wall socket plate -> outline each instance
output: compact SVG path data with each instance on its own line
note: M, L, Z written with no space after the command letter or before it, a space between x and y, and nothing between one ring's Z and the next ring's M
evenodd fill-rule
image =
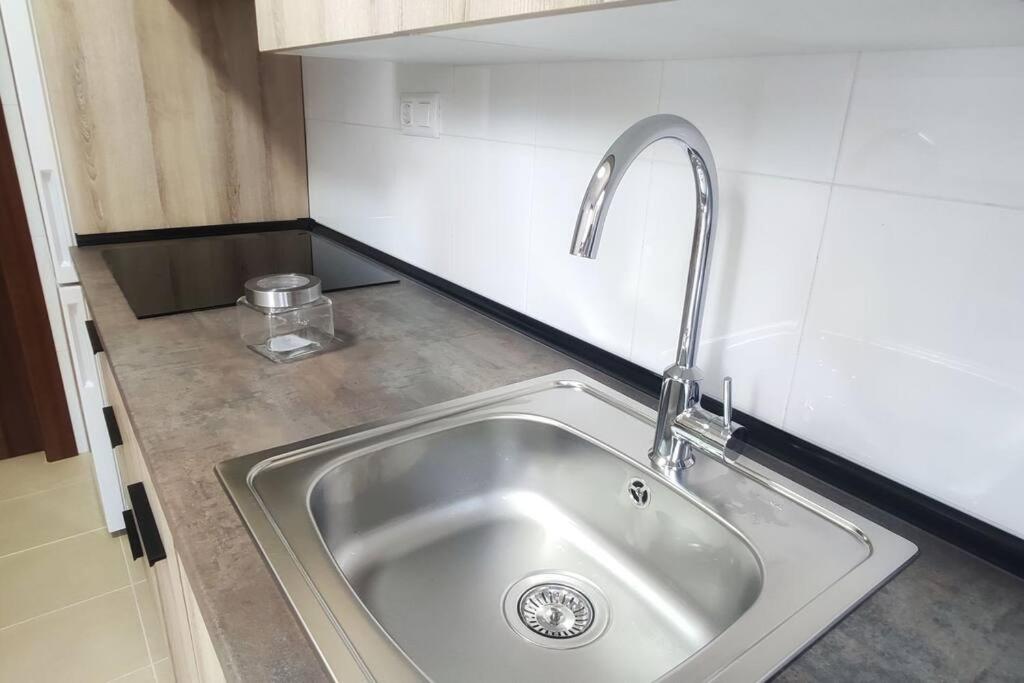
M399 116L401 134L417 136L438 138L440 134L441 122L440 115L440 93L400 93Z

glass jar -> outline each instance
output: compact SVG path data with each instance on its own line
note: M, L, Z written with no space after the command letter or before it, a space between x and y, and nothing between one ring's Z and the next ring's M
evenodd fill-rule
M237 300L236 305L240 336L248 348L277 363L293 361L330 349L335 342L332 301L321 293L321 280L315 276L293 273L262 276L245 282L246 294Z

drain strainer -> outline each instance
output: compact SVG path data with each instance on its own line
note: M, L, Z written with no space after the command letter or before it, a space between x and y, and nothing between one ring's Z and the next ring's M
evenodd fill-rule
M562 573L533 574L516 583L505 593L504 606L506 621L513 630L534 644L556 649L566 649L578 647L592 642L602 634L608 622L608 608L603 595L598 588L581 577Z
M532 631L550 638L570 638L582 635L593 623L593 609L589 600L581 593L565 585L551 583L536 586L523 594L519 601L518 611L521 619Z

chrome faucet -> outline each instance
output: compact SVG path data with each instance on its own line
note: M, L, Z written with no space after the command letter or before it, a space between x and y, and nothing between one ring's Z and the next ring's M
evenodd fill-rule
M650 452L651 461L660 468L671 470L690 467L694 462L694 449L724 458L727 444L733 432L732 413L731 378L726 378L724 389L724 416L720 418L700 408L702 373L696 365L696 361L715 230L718 184L715 164L708 142L694 125L679 116L659 114L641 120L630 127L613 143L593 174L580 209L570 249L571 254L596 259L604 223L615 191L632 162L648 146L661 139L672 139L682 144L691 162L696 190L696 214L676 362L664 371L658 411L654 444Z

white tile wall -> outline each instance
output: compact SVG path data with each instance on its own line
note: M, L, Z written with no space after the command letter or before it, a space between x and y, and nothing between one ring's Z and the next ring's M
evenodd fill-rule
M1024 47L659 62L620 62L456 67L304 60L311 215L319 221L658 372L673 359L693 214L692 176L679 149L661 142L636 162L617 194L597 261L569 257L567 250L580 198L600 154L630 122L660 111L686 115L705 131L720 165L721 206L700 359L712 396L725 373L734 376L737 407L1024 538L1024 509L1016 503L1024 480L1024 319L1024 175L1018 169L1024 149ZM403 90L441 92L443 136L436 140L401 136L396 129L396 95Z
M400 244L392 235L397 228L395 201L395 151L397 139L392 130L308 118L306 122L310 214L327 225L335 226L356 238L367 242L378 248L403 253Z
M663 65L658 62L593 62L589 63L557 63L540 65L538 73L537 120L536 144L540 146L601 154L619 133L638 119L657 112Z
M650 163L639 159L621 184L607 218L599 258L594 260L570 256L568 250L580 200L568 188L586 187L601 156L568 151L537 148L535 190L533 194L527 313L532 316L624 357L628 357L637 302L637 285L643 241Z
M829 187L822 184L732 172L720 173L720 211L698 361L707 376L707 392L720 397L718 385L725 375L734 376L734 400L744 409L773 424L781 425L792 377L808 295L827 206ZM652 186L639 288L637 320L633 332L632 360L654 370L674 363L686 274L689 265L694 207L690 166L657 162Z
M693 122L707 137L720 168L823 181L832 181L857 56L850 54L676 61L666 63L660 110L669 113L680 113Z
M539 65L533 64L506 64L508 65L455 67L453 71L453 86L451 96L446 103L443 119L444 133L450 135L532 145L535 141Z
M866 54L861 61L836 180L845 184L1024 208L1024 173L1021 169L1024 145L1024 47L995 49L923 51Z
M352 62L323 59L305 59L303 63L303 86L305 115L310 118L382 127L397 127L397 108L394 100L396 88L396 65L389 62Z
M530 146L467 138L451 138L451 174L442 181L449 183L453 235L450 279L505 305L522 310L526 304L527 269L530 244L530 217L533 174L534 149Z
M451 263L454 206L442 199L450 189L452 172L451 145L441 139L410 136L398 136L391 139L394 146L394 174L392 199L395 222L391 223L387 244L382 249L391 253L404 252L411 263L432 272L450 273Z
M833 196L784 428L955 506L968 506L976 516L1015 529L1024 529L1024 510L1017 497L995 498L990 491L1008 479L1024 483L1024 317L1024 268L1019 267L1024 248L1024 219L1020 211L838 187Z

